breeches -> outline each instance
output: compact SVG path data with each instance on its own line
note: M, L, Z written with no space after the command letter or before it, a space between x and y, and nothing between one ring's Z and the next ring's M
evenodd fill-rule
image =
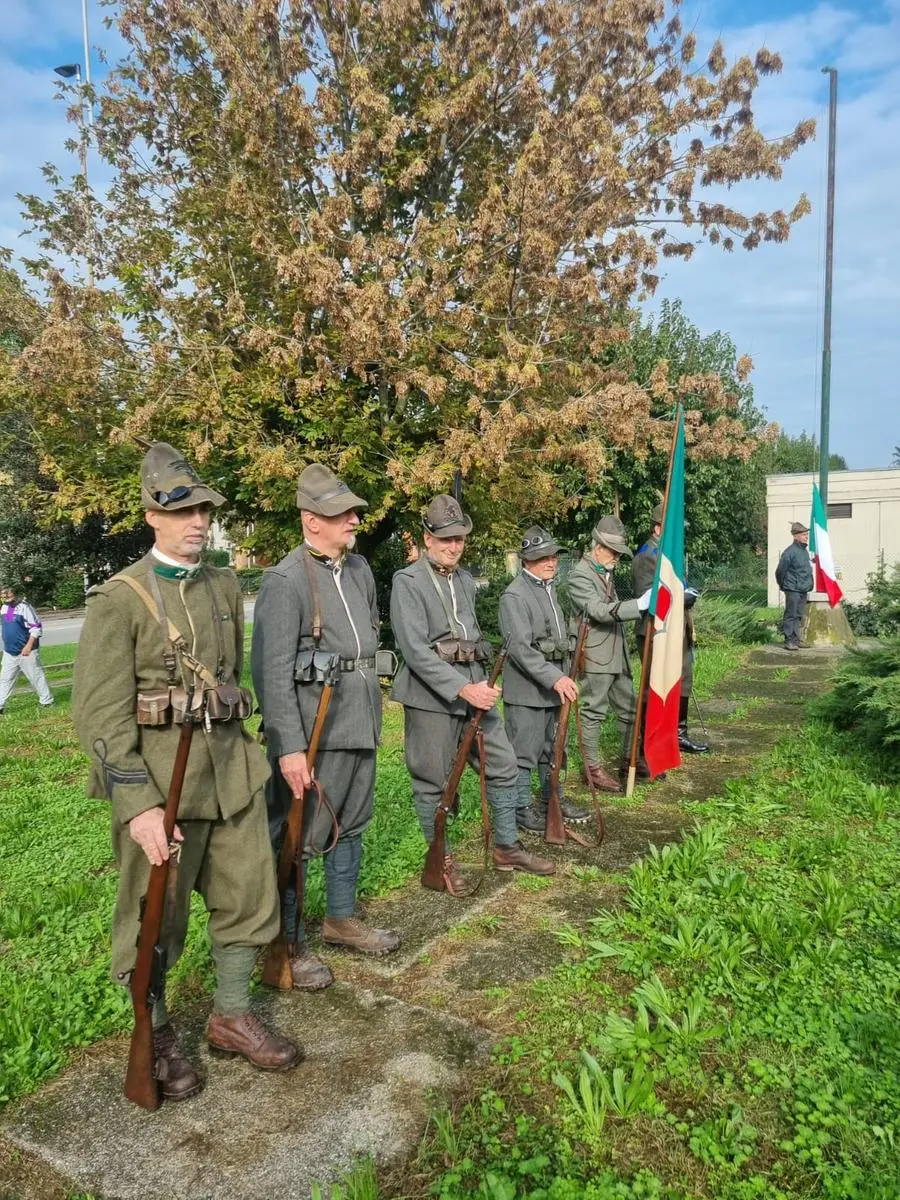
M372 819L376 760L375 750L322 750L316 762L315 776L338 821L341 839L359 837ZM323 851L333 840L333 828L330 814L324 804L319 808L314 790L307 793L304 816L304 856L309 858ZM276 759L271 762L272 775L266 789L266 799L272 844L278 844L291 806L292 795L282 776Z
M163 924L161 939L170 968L182 953L186 935L192 891L199 892L209 913L209 935L215 947L265 946L279 931L277 890L262 789L253 796L247 807L233 817L214 820L184 820L177 823L184 837L178 864L169 868L177 871L174 903ZM113 846L120 874L112 928L112 979L122 982L135 963L141 898L146 892L151 867L142 849L131 840L126 824L113 827Z
M447 781L467 718L405 707L405 757L416 796L439 798ZM500 787L515 787L517 779L516 755L497 712L495 708L484 714L481 723L485 749L485 772L488 783ZM474 770L479 770L477 750L474 745L469 761Z
M504 716L506 732L515 752L518 766L523 769L533 770L551 761L553 745L557 731L560 707L536 708L506 703L504 707Z
M599 763L599 741L600 729L609 707L615 712L623 739L623 747L628 745L635 718L636 705L631 676L625 673L614 675L589 672L585 674L581 687L581 713L586 757L589 762Z

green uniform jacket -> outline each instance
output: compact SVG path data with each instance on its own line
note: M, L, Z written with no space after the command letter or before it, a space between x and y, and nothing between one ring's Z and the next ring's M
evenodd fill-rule
M499 610L500 626L504 639L509 638L509 656L503 674L503 700L508 703L537 708L560 707L560 696L553 690L553 684L564 675L567 661L549 661L537 646L538 640L551 639L561 648L567 648L568 638L565 619L554 596L555 586L551 580L547 584L523 570L501 595Z
M295 664L299 652L314 649L313 627L314 601L310 577L315 581L322 629L319 649L348 661L373 658L379 642L379 621L374 578L366 560L358 555L346 555L339 564L307 553L301 545L265 573L255 607L251 663L254 685L265 724L268 754L273 758L307 750L322 689L320 682L295 682ZM324 750L374 749L379 742L382 716L380 685L373 666L339 672L319 746Z
M136 718L136 692L162 690L167 686L160 623L119 575L91 592L74 670L73 717L79 740L93 761L87 794L112 799L114 821L126 823L145 810L165 804L180 732L177 724L157 727L138 726ZM195 730L179 811L181 818L210 820L232 816L243 810L265 783L270 772L262 751L238 721L212 722L209 730L202 726ZM195 654L214 675L222 649L221 680L238 685L243 657L243 605L235 573L204 566L197 578L181 580L158 578L165 611ZM146 587L155 559L149 554L119 574L133 576Z
M413 564L394 574L391 598L391 623L395 638L404 660L392 688L393 699L408 707L463 716L469 712L467 704L457 697L460 689L468 683L482 681L486 678L482 663L451 664L440 660L433 644L448 638L478 640L483 637L475 613L475 584L469 572L458 568L448 575L434 574L445 603L439 597L429 573L427 560L424 555ZM453 615L455 628L451 630L447 610Z
M585 657L585 669L587 673L617 674L630 673L630 661L623 622L640 619L641 613L635 600L618 600L612 573L601 574L592 565L586 555L578 563L569 575L568 590L574 617L586 616L590 625L586 640Z
M635 555L632 564L632 577L635 596L639 597L653 585L658 557L659 540L652 535ZM691 612L685 608L685 652L687 653L694 644L693 623ZM648 630L652 619L649 614L645 613L638 627L638 637L643 638Z
M782 553L775 572L775 577L779 587L783 592L792 591L807 593L813 590L814 580L811 562L807 548L800 543L793 541Z

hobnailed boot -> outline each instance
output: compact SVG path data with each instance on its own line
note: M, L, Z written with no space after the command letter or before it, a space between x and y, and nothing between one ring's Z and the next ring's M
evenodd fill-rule
M509 846L495 845L493 856L495 870L507 872L518 870L527 873L543 876L553 875L556 871L556 866L551 860L543 858L526 850L519 842Z
M249 1011L233 1014L211 1014L207 1026L207 1040L212 1053L227 1056L243 1055L252 1065L262 1070L283 1071L294 1068L303 1058L302 1048L285 1038L271 1032Z
M400 936L393 930L370 927L354 917L339 918L326 916L321 929L321 938L326 944L352 950L366 955L381 956L397 950L401 942Z
M530 833L543 834L546 827L546 816L538 813L532 805L522 808L516 808L516 826L519 831Z
M560 800L560 807L563 818L567 823L574 825L585 823L589 820L591 815L590 811L570 801L565 795L561 793ZM541 810L546 821L546 814L549 802L550 784L550 773L548 768L541 765L539 772L541 783Z
M709 751L709 744L695 741L689 737L687 721L688 717L689 697L682 696L680 699L678 733L679 748L686 753L705 753Z
M294 990L313 991L323 990L331 985L334 980L333 972L322 960L311 954L303 943L288 943L287 950Z
M155 1060L155 1077L159 1083L161 1093L164 1099L172 1101L186 1100L199 1093L203 1089L203 1084L194 1068L185 1056L171 1024L167 1022L153 1032L153 1037Z

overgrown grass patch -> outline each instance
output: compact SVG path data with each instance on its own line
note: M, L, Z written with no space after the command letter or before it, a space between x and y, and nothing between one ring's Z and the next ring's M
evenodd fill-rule
M652 851L630 871L623 906L557 932L568 957L551 978L535 982L517 1014L516 1033L499 1046L491 1085L450 1123L445 1115L423 1144L421 1194L501 1200L606 1200L647 1197L771 1200L816 1196L834 1200L886 1200L900 1196L900 1038L896 1018L900 984L900 881L900 790L885 783L885 765L821 724L813 724L777 748L748 780L728 783L719 796L693 806L699 827L681 843Z

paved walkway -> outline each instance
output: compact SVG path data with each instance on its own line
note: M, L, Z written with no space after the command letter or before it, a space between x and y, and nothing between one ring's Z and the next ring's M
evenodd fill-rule
M463 902L422 890L417 881L366 907L369 919L401 929L405 940L401 954L371 963L323 950L341 982L321 995L261 994L267 1017L306 1046L306 1064L285 1076L265 1076L241 1061L210 1061L202 1043L203 1012L188 1018L186 1042L209 1081L200 1100L144 1114L120 1097L127 1043L122 1037L98 1044L82 1054L62 1075L0 1117L0 1200L62 1200L73 1191L88 1192L103 1200L261 1200L309 1197L313 1182L335 1179L362 1154L371 1154L382 1172L399 1173L418 1143L433 1094L466 1088L466 1072L485 1060L494 1037L510 1028L522 989L561 960L562 951L554 932L563 922L581 923L616 897L616 877L646 851L647 843L672 841L687 818L679 801L716 793L725 780L748 773L754 760L804 719L804 699L825 689L835 656L817 651L794 655L768 648L752 651L742 672L721 684L714 699L704 705L714 755L691 758L663 783L640 789L636 802L607 805L603 848L548 848L559 863L558 875L534 889L530 880L490 874L477 895Z

